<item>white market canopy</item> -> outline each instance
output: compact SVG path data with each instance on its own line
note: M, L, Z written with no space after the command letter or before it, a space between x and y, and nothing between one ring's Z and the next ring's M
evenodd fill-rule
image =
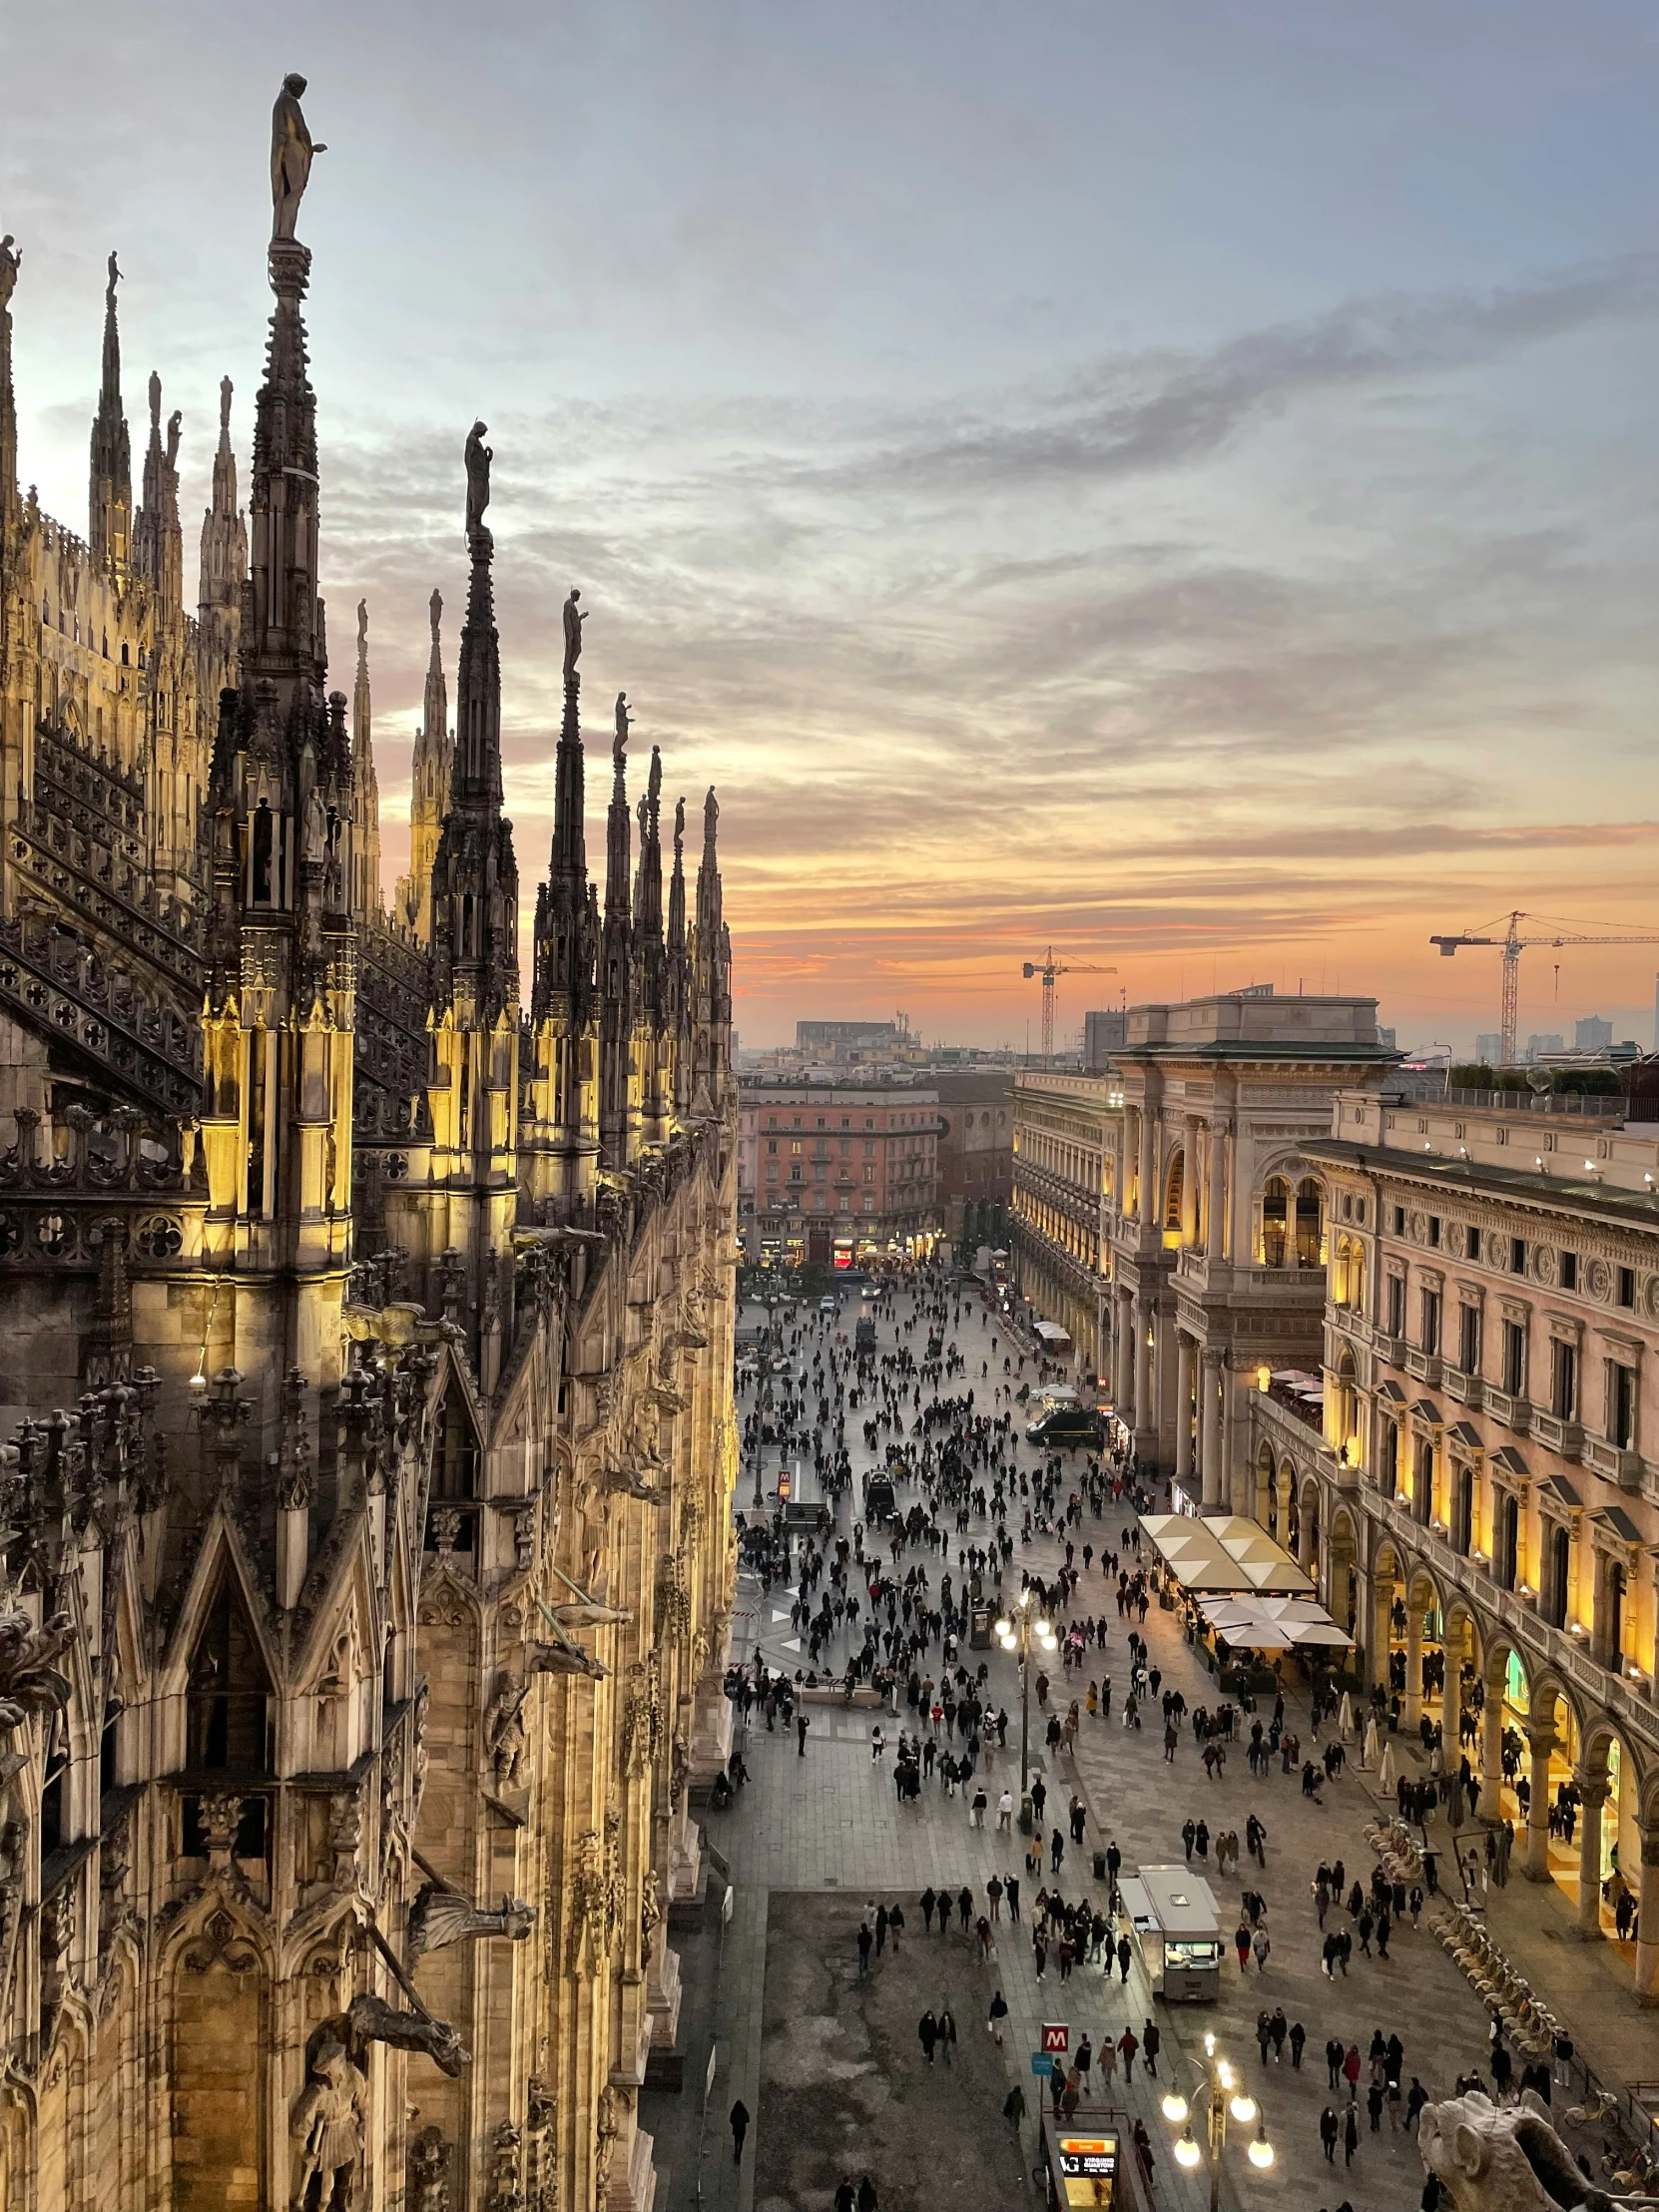
M1177 1580L1194 1594L1287 1595L1311 1597L1316 1585L1290 1554L1257 1523L1243 1516L1200 1516L1177 1514L1140 1515L1142 1527Z
M1242 1596L1221 1598L1203 1606L1204 1615L1215 1632L1229 1643L1260 1649L1280 1649L1310 1646L1351 1647L1354 1640L1339 1628L1324 1607L1310 1598Z
M1069 1333L1059 1325L1045 1320L1038 1320L1033 1325L1035 1334L1047 1344L1070 1343Z

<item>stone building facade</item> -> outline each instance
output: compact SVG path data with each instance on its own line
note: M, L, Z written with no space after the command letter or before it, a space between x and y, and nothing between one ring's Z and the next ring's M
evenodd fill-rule
M738 1179L741 1232L747 1258L793 1264L909 1263L929 1256L942 1230L938 1189L938 1093L933 1087L904 1081L811 1082L754 1074L742 1082Z
M1012 1193L1014 1077L1011 1067L935 1070L930 1079L939 1103L937 1147L938 1203L945 1236L963 1265L970 1265L978 1248L1006 1246Z
M112 258L86 538L20 495L10 349L17 259L0 248L0 1393L9 1441L0 1457L0 2201L12 2208L417 2205L421 2212L648 2212L657 2179L635 2108L651 2048L674 2042L680 1995L666 1913L702 1879L689 1793L725 1756L723 1655L733 1584L732 1295L737 1115L714 794L688 884L682 806L665 837L656 754L634 824L619 717L601 885L585 860L579 641L567 656L552 854L536 896L531 1000L519 994L517 861L502 799L487 451L467 441L467 591L451 741L435 601L425 749L416 756L416 889L381 907L364 618L353 702L330 690L318 576L318 454L303 309L311 256L291 235L291 203L269 249L274 307L243 516L225 391L196 613L184 608L174 418L153 379L141 507L133 510Z
M1079 1372L1095 1380L1106 1373L1112 1323L1108 1222L1122 1151L1122 1089L1117 1073L1083 1074L1046 1070L1022 1070L1015 1075L1012 1177L1012 1254L1015 1282L1038 1316L1065 1329L1073 1342Z
M1320 1424L1258 1395L1240 1445L1239 1479L1265 1519L1271 1494L1295 1503L1294 1543L1335 1616L1351 1629L1368 1679L1403 1673L1403 1726L1429 1711L1454 1743L1472 1682L1485 1692L1471 1759L1486 1798L1517 1822L1526 1874L1566 1890L1583 1936L1608 1940L1610 1970L1627 1977L1644 2003L1659 1995L1659 1717L1653 1693L1659 1626L1659 1125L1626 1121L1622 1101L1483 1094L1428 1103L1352 1092L1336 1102L1329 1134L1304 1146L1330 1217ZM1638 1941L1618 1945L1610 1908L1617 1877L1639 1898ZM1563 1786L1576 1793L1580 1814L1570 1848L1549 1833L1548 1809ZM1528 1822L1502 1772L1505 1733L1531 1785ZM1444 1691L1423 1689L1423 1655L1444 1661Z

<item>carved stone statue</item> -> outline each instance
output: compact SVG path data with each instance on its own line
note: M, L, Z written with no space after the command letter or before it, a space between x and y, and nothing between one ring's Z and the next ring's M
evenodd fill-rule
M326 809L318 788L313 784L306 801L303 830L303 855L305 859L320 862L326 858L328 843L328 826Z
M608 1491L619 1492L649 1503L663 1503L665 1494L660 1486L648 1482L638 1470L630 1467L618 1467L606 1470L605 1486Z
M494 450L482 443L488 425L476 419L465 441L464 456L467 489L465 531L468 543L483 525L483 517L490 500L490 468ZM436 637L436 617L434 613L433 633Z
M182 410L174 410L168 421L166 439L166 462L169 471L176 483L178 457L182 428Z
M1526 2102L1499 2109L1478 2092L1424 2106L1419 2120L1418 2145L1425 2169L1443 2185L1459 2212L1555 2212L1555 2208L1579 2206L1590 2192L1568 2150L1540 2109Z
M9 306L21 265L22 255L20 250L16 250L14 236L8 233L0 237L0 312L4 312Z
M366 662L368 621L367 616L366 599L360 599L357 605L357 651L359 672L363 669Z
M408 1946L411 1959L460 1941L500 1936L516 1941L526 1939L536 1920L536 1910L520 1899L504 1895L498 1912L478 1908L462 1892L428 1880L417 1893L408 1917Z
M439 2127L430 2124L415 2136L409 2147L408 2164L410 2212L448 2212L449 2202L448 2171L450 2159L450 2148Z
M613 750L613 761L620 764L625 755L629 731L633 718L627 705L626 692L618 692L615 709L615 736Z
M515 1686L510 1676L503 1672L484 1716L485 1744L493 1763L496 1788L499 1792L520 1787L527 1745L522 1710L529 1693L528 1682Z
M326 151L325 145L312 143L299 103L308 83L303 76L293 72L285 77L274 107L271 163L274 213L273 241L293 241L299 203L307 185L313 156Z
M582 627L587 617L585 611L579 611L577 603L580 597L580 590L573 586L563 607L564 655L563 673L567 678L575 675L583 640Z
M108 258L107 267L106 311L114 313L116 300L116 288L122 274L119 270L117 252L112 250Z
M648 1869L643 1877L641 1911L641 1931L642 1950L649 1951L655 1930L663 1918L658 1879L655 1869Z
M421 2012L399 2012L380 1997L363 1992L353 1999L348 2016L352 2034L362 2041L378 2041L394 2047L425 2052L444 2074L454 2079L470 2061L470 2053L451 2024Z
M228 433L234 392L233 380L227 375L222 378L220 388L220 428L222 434Z
M354 2200L354 2185L367 2110L367 2080L337 2040L327 2039L319 2046L305 2086L291 2109L290 2134L295 2143L296 2180L292 2198L293 2212L305 2212L313 2177L318 2177L317 2212L348 2212Z

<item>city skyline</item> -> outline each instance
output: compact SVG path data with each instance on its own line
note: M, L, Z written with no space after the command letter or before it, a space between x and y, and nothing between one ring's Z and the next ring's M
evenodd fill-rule
M1132 1002L1263 982L1374 994L1403 1042L1465 1048L1496 1023L1497 955L1438 959L1426 939L1520 907L1632 934L1656 925L1651 728L1656 307L1653 25L1632 5L1602 9L1594 43L1539 5L1353 23L1290 4L1268 25L1208 4L1178 20L1040 13L1010 49L1001 17L963 10L948 44L867 10L693 25L649 7L551 29L510 8L460 30L432 9L401 16L293 11L282 61L303 61L323 157L305 207L335 682L347 683L349 608L368 597L386 895L405 855L407 775L434 583L444 592L451 678L463 595L460 439L480 412L494 443L507 797L526 858L546 851L558 703L558 604L575 581L591 609L589 702L629 689L639 749L660 740L683 778L741 786L724 841L745 1038L785 1038L797 1014L909 1012L925 1034L1019 1046L1038 995L1018 970L1042 950L1114 966ZM247 167L236 125L279 61L235 22L204 44L165 6L144 30L94 7L111 90L81 97L90 158L66 164L51 26L20 27L0 215L26 255L14 310L22 475L71 527L82 515L105 253L121 247L127 413L138 425L151 364L184 414L183 508L204 505L218 377L231 372L244 467L259 363L257 212L209 183ZM1525 959L1521 1036L1596 1010L1648 1045L1656 947ZM435 114L462 152L437 195L420 152ZM527 93L556 61L558 131ZM1061 1033L1103 997L1062 984Z

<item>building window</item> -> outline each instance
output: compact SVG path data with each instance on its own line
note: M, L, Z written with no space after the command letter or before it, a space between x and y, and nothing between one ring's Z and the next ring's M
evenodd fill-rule
M1478 1262L1480 1249L1478 1229L1471 1225L1466 1228L1464 1234L1464 1257L1471 1262Z
M863 1181L867 1184L873 1183L875 1178L875 1170L873 1165L866 1164L863 1169Z
M1634 1449L1636 1442L1637 1375L1635 1369L1610 1360L1607 1364L1607 1414L1606 1431L1609 1440L1619 1449Z
M1386 1283L1386 1317L1387 1333L1395 1339L1403 1335L1404 1321L1404 1282L1400 1276L1388 1276Z
M1525 1390L1525 1332L1523 1324L1506 1319L1502 1324L1503 1340L1502 1387L1506 1394L1517 1397L1523 1395Z
M1577 1287L1577 1254L1565 1250L1560 1256L1560 1281L1563 1291L1575 1291Z
M1621 1267L1618 1271L1618 1304L1622 1309L1629 1310L1633 1309L1635 1304L1635 1273L1631 1268Z
M797 1139L792 1142L791 1150L793 1154L799 1156L803 1150L803 1144L801 1140Z
M778 1150L778 1140L775 1138L768 1138L767 1148L768 1154L776 1154Z
M863 1199L863 1212L872 1213L875 1207L875 1200L872 1194L866 1194Z
M1452 1540L1454 1549L1462 1556L1467 1557L1472 1547L1474 1504L1474 1474L1472 1468L1462 1464L1457 1470L1453 1507Z
M1441 1300L1439 1291L1425 1289L1421 1295L1421 1348L1425 1355L1434 1355L1438 1353L1440 1324Z
M1396 1236L1403 1236L1405 1228L1404 1208L1396 1205L1392 1211L1392 1233Z
M767 1166L767 1181L776 1182L778 1178L778 1163L770 1160Z
M1429 1216L1428 1221L1428 1243L1430 1247L1438 1248L1441 1241L1441 1218L1436 1216Z
M1413 1463L1412 1516L1417 1523L1426 1527L1431 1519L1433 1484L1433 1453L1430 1438L1420 1435L1415 1438Z
M1494 1575L1500 1587L1513 1591L1518 1570L1519 1508L1517 1499L1506 1492L1499 1502L1493 1565Z
M1558 1419L1571 1422L1576 1416L1577 1367L1577 1348L1573 1344L1557 1340L1552 1345L1551 1374L1551 1410Z
M1470 1376L1478 1375L1480 1356L1480 1312L1477 1306L1465 1305L1460 1308L1458 1362L1461 1372Z
M1385 1419L1382 1426L1382 1488L1384 1495L1390 1498L1396 1493L1398 1486L1399 1432L1397 1423Z
M1559 1629L1566 1626L1571 1582L1571 1551L1569 1534L1565 1527L1555 1526L1551 1533L1546 1554L1548 1561L1547 1587L1543 1593L1546 1616L1551 1625Z
M1510 1273L1517 1275L1525 1274L1527 1251L1525 1239L1513 1236L1510 1241Z
M792 1165L790 1179L794 1184L803 1181L803 1170L801 1164L797 1163Z
M849 1211L849 1199L843 1195L838 1201L838 1212L845 1213Z

